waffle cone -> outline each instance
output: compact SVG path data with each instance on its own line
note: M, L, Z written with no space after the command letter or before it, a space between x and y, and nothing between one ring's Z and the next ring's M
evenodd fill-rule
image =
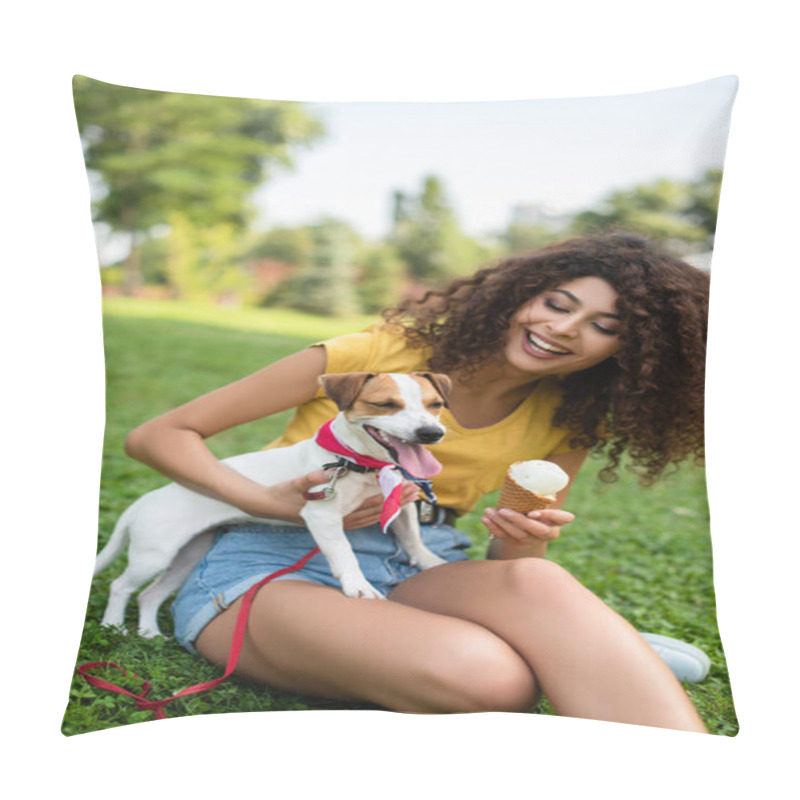
M497 508L507 508L521 513L548 508L555 500L535 493L522 487L507 474L497 504Z

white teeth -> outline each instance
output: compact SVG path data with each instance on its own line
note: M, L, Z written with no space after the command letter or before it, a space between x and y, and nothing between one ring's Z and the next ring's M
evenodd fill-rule
M367 430L375 439L384 444L389 444L387 439L383 432L376 428L372 426L367 426Z
M536 347L549 353L560 355L566 355L572 352L569 350L564 350L556 348L540 339L533 332L527 331L527 339Z

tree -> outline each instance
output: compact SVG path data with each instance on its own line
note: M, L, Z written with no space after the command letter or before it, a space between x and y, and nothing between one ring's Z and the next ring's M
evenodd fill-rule
M247 259L272 259L300 266L309 264L313 251L313 231L311 226L290 227L282 226L276 226L265 232L254 235L246 253Z
M691 195L691 200L686 209L688 216L707 231L713 239L717 224L717 218L723 172L717 168L706 172L701 178L690 185Z
M710 249L713 244L713 237L719 193L719 185L716 172L709 172L700 181L688 183L662 179L649 184L612 192L597 208L576 214L570 229L575 234L589 233L607 229L621 229L640 233L661 241L683 251Z
M356 277L355 256L361 242L356 233L345 223L337 219L327 218L309 227L312 235L312 247L309 262L300 267L267 298L267 304L286 306L310 313L334 316L347 316L359 313L360 307L355 287Z
M367 313L376 313L389 306L394 305L400 300L404 275L403 264L393 247L383 244L378 244L368 248L359 259L361 266L360 273L356 286L356 291L362 310Z
M508 253L522 253L536 250L545 245L560 238L560 233L541 223L528 223L512 222L500 237Z
M438 283L452 276L472 271L481 259L482 252L480 247L460 230L455 214L450 205L439 177L430 175L424 178L421 194L413 197L400 192L394 192L394 212L393 229L390 239L407 265L410 277L426 283Z
M192 226L222 225L238 231L248 224L254 213L250 198L254 189L278 167L290 168L294 148L314 142L322 133L322 127L300 104L153 91L118 86L76 76L73 85L77 118L87 169L101 183L94 200L94 218L106 222L112 230L130 235L130 252L124 264L128 289L134 288L140 280L140 246L154 226L168 224L170 217L178 213Z

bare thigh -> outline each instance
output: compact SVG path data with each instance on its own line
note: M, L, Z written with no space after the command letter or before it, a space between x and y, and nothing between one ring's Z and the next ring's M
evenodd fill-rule
M286 580L263 586L254 597L238 667L237 674L283 689L343 700L367 701L399 711L432 712L459 712L489 710L528 710L537 698L537 686L528 665L508 643L478 623L386 600L350 599L337 590L304 581ZM198 651L212 662L225 665L240 601L235 603L206 626L194 644Z

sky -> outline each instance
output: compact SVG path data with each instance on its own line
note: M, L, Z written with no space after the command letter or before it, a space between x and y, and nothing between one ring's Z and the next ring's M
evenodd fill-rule
M496 233L509 223L512 206L533 204L568 212L590 207L612 190L662 178L695 179L707 168L721 166L727 134L726 118L738 84L734 77L722 77L691 85L651 92L588 98L520 101L439 103L313 103L307 107L322 119L328 135L316 145L297 152L295 171L278 173L253 196L260 211L259 227L305 224L326 215L346 220L363 236L376 239L389 231L392 191L418 192L427 173L440 177L464 231L473 236Z

